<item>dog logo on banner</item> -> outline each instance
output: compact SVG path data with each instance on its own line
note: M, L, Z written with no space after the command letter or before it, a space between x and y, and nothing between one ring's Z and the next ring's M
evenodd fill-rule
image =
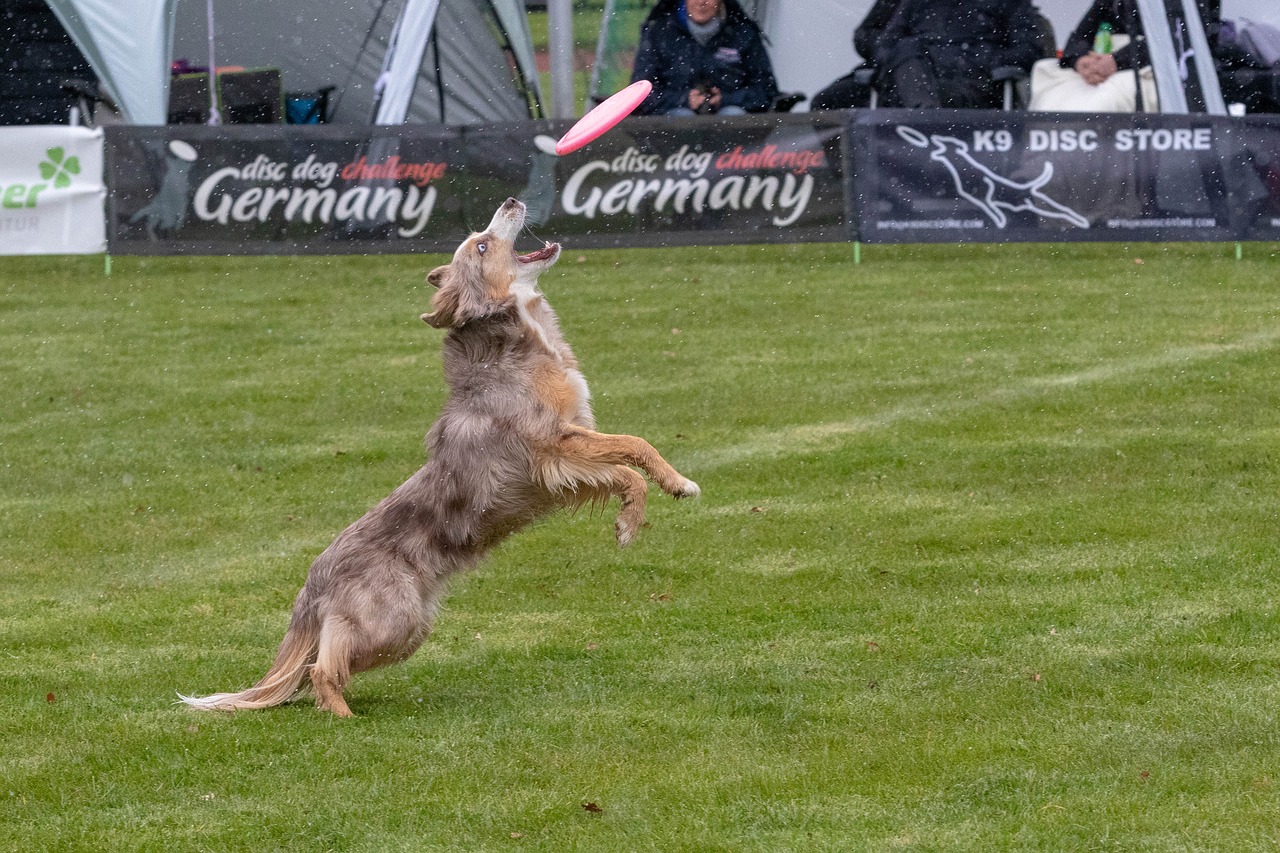
M914 148L927 149L932 144L929 158L943 165L951 173L958 195L979 209L999 228L1008 227L1008 212L1031 211L1042 217L1064 220L1080 228L1089 228L1089 221L1077 212L1049 197L1042 190L1054 174L1053 163L1046 162L1040 175L1028 182L1015 181L997 174L974 158L967 143L955 137L936 134L927 135L903 124L895 128L899 136Z
M162 232L168 234L181 230L186 221L190 179L189 174L198 157L196 149L189 143L175 139L166 144L165 172L161 180L159 190L154 198L130 217L130 224L144 223L149 237L156 240Z

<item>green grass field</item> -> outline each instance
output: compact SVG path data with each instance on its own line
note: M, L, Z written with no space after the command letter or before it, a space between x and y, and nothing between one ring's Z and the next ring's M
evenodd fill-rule
M356 677L346 696L358 718L339 721L304 700L262 713L203 714L175 704L175 695L246 687L266 671L309 563L338 532L422 464L422 436L442 403L438 333L416 319L428 304L427 257L117 259L108 278L101 258L0 259L0 502L0 850L1251 851L1280 846L1280 351L1280 246L1167 246L868 247L858 267L848 245L574 252L542 279L591 382L601 429L643 435L704 489L700 500L676 503L651 490L650 526L627 551L613 546L611 513L553 517L509 541L482 569L455 582L434 636L408 664Z

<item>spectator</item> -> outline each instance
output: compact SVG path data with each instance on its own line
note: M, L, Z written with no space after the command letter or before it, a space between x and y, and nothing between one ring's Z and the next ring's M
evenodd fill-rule
M811 101L811 110L845 109L870 106L871 85L857 80L858 71L869 67L866 61L873 57L882 31L889 22L901 0L877 0L872 8L854 31L853 43L856 52L865 61L848 74L838 79L814 95Z
M1089 85L1099 85L1120 70L1133 70L1151 64L1144 38L1132 38L1143 34L1136 0L1095 0L1068 39L1060 61L1061 67L1074 69ZM1109 24L1113 34L1127 35L1131 38L1126 45L1109 54L1098 53L1093 50L1096 34L1103 23ZM1219 18L1220 0L1197 0L1197 8L1204 24L1216 33L1216 25Z
M1156 92L1145 41L1141 36L1136 0L1095 0L1069 37L1058 61L1044 60L1033 68L1031 111L1089 112L1133 112L1139 108L1138 93L1141 86L1143 106L1154 111L1156 104ZM1095 51L1095 38L1105 24L1110 30L1113 49L1109 52Z
M1157 109L1156 91L1150 65L1150 57L1136 0L1095 0L1068 39L1058 65L1061 70L1037 67L1032 79L1033 95L1031 110L1106 112L1132 112L1138 108L1137 87L1142 86L1144 107L1152 112ZM1233 45L1219 43L1220 0L1197 0L1197 7L1220 72L1251 68L1249 58ZM1223 94L1229 100L1246 100L1254 95L1235 85L1236 77L1224 72L1221 76ZM1115 48L1112 52L1095 51L1095 38L1104 24L1110 29Z
M637 110L642 115L690 115L708 113L728 115L768 111L777 93L776 80L757 25L746 14L736 0L661 0L643 24L632 80L648 79L655 88Z
M1280 51L1280 30L1265 23L1243 20L1232 23L1222 22L1215 38L1211 33L1211 43L1223 95L1226 102L1242 103L1248 112L1280 113L1280 61L1275 60Z
M1038 15L1029 0L903 0L882 32L874 63L878 69L878 84L885 97L885 105L908 107L995 108L1001 105L1001 88L991 75L997 67L1012 66L1028 71L1041 54Z

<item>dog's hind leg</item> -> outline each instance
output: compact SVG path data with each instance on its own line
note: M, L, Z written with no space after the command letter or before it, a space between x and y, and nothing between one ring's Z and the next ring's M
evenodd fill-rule
M339 618L331 618L326 620L322 630L317 658L309 674L317 696L317 708L328 710L340 717L349 717L353 716L342 694L351 674L351 662L357 638L353 636L354 630L346 620Z
M571 425L563 431L555 448L555 458L548 460L550 468L568 472L604 465L634 466L642 469L664 491L675 498L694 497L701 493L698 485L678 472L645 440L636 436L606 434ZM575 477L570 473L569 480L592 480L590 476Z

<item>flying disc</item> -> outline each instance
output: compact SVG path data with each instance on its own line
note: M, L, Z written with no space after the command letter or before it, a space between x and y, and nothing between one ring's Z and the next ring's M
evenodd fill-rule
M652 90L652 83L647 80L640 80L609 97L583 116L555 145L555 154L562 155L570 153L590 143L614 127L624 118L636 109Z

